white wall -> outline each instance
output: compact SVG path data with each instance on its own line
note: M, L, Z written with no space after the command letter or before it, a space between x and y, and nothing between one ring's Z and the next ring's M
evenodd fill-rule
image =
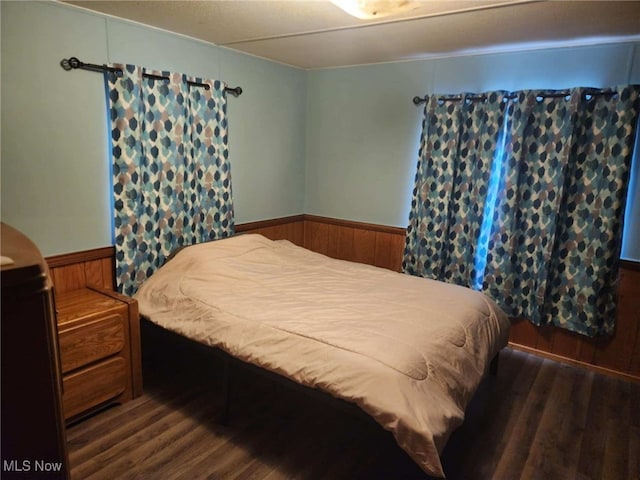
M27 234L40 248L45 255L87 249L111 244L109 201L108 164L106 158L106 117L104 89L101 75L84 72L67 73L58 65L61 58L74 55L80 58L101 60L107 58L105 23L101 18L52 6L33 3L1 2L2 78L2 147L2 220Z
M236 222L241 223L304 213L403 227L407 221L417 155L422 110L410 101L416 95L501 89L552 88L640 83L640 45L634 43L445 58L325 70L303 71L177 35L57 3L1 1L2 107L1 220L18 228L33 239L46 256L111 245L111 179L103 82L100 74L83 71L66 72L59 67L59 61L72 55L91 63L122 62L223 80L232 86L241 85L245 92L239 98L229 97L229 134ZM626 217L624 258L640 259L640 181L634 182ZM634 179L640 175L636 161Z
M130 63L156 69L177 71L225 81L231 86L241 85L244 95L228 100L230 152L236 221L240 223L303 213L306 72L235 52L181 36L55 3L1 1L2 51L2 173L1 210L2 220L27 234L39 247L45 256L112 245L110 197L111 193L110 157L108 153L107 118L102 74L84 71L65 72L59 65L60 59L75 56L88 63Z
M627 198L627 206L625 214L625 222L623 234L623 242L621 256L623 258L640 262L640 123L637 128L636 147L634 151L634 157L630 174L629 190L629 194ZM630 60L630 68L629 83L640 83L640 45L636 45L632 56Z
M436 93L480 92L500 89L509 90L584 86L601 87L630 83L640 83L640 44L630 43L521 52L453 57L420 61L312 71L308 74L305 213L372 223L405 227L408 217L416 165L423 108L414 106L411 100L414 96ZM636 182L630 194L632 208L627 216L623 258L640 259L640 182ZM635 175L640 174L640 169L636 168Z

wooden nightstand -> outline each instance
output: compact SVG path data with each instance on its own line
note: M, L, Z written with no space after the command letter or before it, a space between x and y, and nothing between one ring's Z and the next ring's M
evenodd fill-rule
M112 403L123 403L142 394L142 381L138 306L135 300L114 292L93 287L88 287L56 294L56 306L63 386L63 406L64 416L67 421L74 420Z

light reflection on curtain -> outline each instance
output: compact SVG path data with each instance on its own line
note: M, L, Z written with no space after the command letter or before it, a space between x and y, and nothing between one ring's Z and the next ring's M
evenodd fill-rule
M477 247L482 245L486 247L487 241L477 242L481 234L482 219L491 179L490 174L493 168L495 140L502 128L506 104L503 92L495 92L474 100L472 95L447 97L431 96L426 104L418 166L403 260L403 270L408 273L470 286L475 282Z
M572 121L580 95L577 90L571 95L556 97L554 92L529 91L518 94L511 117L510 141L505 149L504 187L498 194L488 251L487 264L483 281L484 288L491 297L497 299L508 313L514 316L527 318L537 325L542 323L543 308L550 271L562 192L572 139Z
M119 290L129 295L155 270L176 247L233 235L234 226L230 171L228 158L225 86L217 81L208 81L170 72L152 72L130 65L113 65L124 70L121 77L113 73L106 74L110 110L114 184L114 214L116 261L116 276ZM168 77L169 81L145 77L144 73ZM188 81L209 84L209 89L189 85Z
M493 93L506 99L506 116L494 124L493 135L482 142L488 161L480 163L471 173L462 172L465 152L460 148L444 157L438 149L429 148L445 133L454 144L467 135L476 135L465 109L460 109L454 124L450 115L427 107L403 265L404 271L482 289L511 315L528 317L535 324L551 324L586 335L609 334L614 331L617 264L628 173L639 106L638 85L608 90L609 94L596 93L590 89L579 88L568 91L522 91L507 95L502 92ZM467 197L455 178L467 176L479 184L478 195ZM423 166L438 165L445 161L456 166L445 174ZM460 249L455 227L467 224L461 228L470 244ZM451 275L446 272L461 270L460 264L467 269L475 267L474 276ZM462 220L451 214L456 205L468 214ZM477 209L465 207L468 197L477 204ZM428 195L419 196L426 184ZM448 236L438 235L440 231L449 232Z

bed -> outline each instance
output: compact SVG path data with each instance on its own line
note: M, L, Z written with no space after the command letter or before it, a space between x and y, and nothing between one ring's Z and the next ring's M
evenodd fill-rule
M141 315L159 326L209 346L217 348L242 361L356 405L394 436L397 442L428 475L445 477L439 456L451 434L463 421L465 409L493 359L508 342L509 318L484 294L462 287L394 272L376 267L333 259L297 246L285 240L273 241L256 234L244 234L221 240L191 246L182 250L147 280L136 293Z

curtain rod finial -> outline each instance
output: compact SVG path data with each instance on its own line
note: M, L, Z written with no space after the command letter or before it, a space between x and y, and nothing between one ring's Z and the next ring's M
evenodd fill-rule
M74 57L70 57L69 59L65 59L63 58L60 63L61 67L65 70L68 71L79 68L81 66L82 62L80 62L78 58Z
M239 86L234 88L228 87L226 87L225 90L226 92L231 94L236 97L240 96L243 92L242 88Z
M413 102L416 106L427 101L427 98L425 97L423 98L418 96L414 96L416 97L413 97Z

